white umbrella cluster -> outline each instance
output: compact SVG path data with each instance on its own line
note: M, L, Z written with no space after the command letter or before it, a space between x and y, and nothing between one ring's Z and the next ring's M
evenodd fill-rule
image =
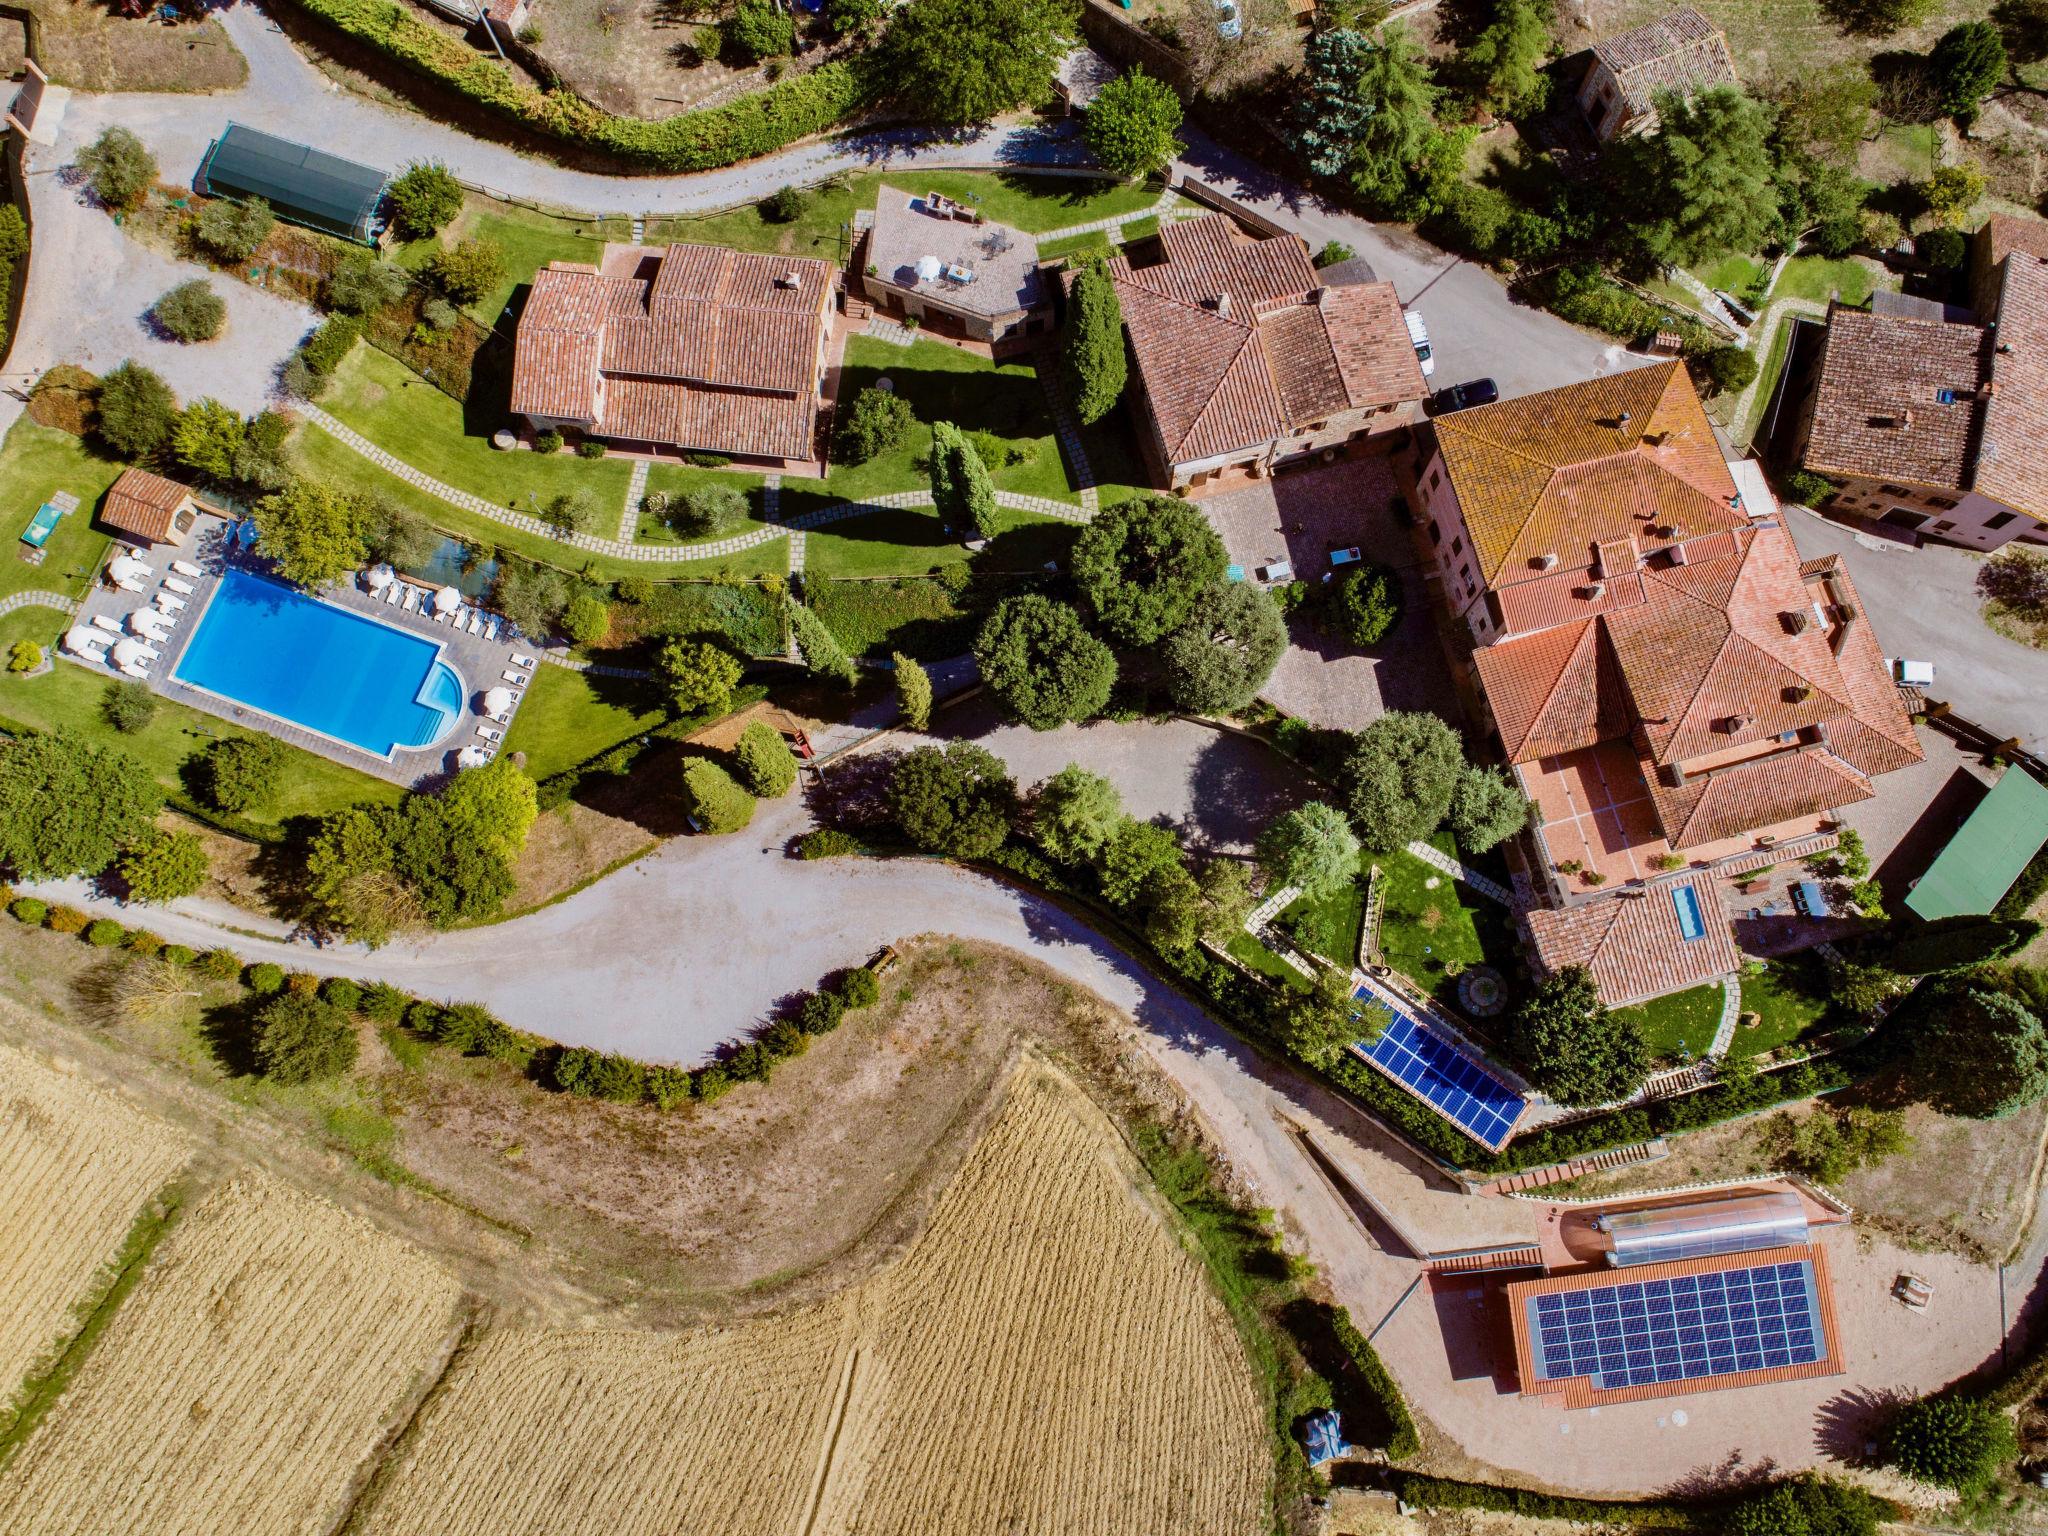
M133 633L152 639L163 639L168 629L168 620L163 612L152 607L144 607L130 612L127 616L128 627Z
M153 574L151 567L133 557L124 555L111 562L108 568L108 574L116 582L139 580Z
M435 595L434 602L437 611L451 612L462 604L463 597L459 589L451 585L442 587Z
M84 655L103 660L103 654L93 648L106 646L113 638L106 630L86 625L77 625L68 630L63 639L64 648L76 655Z
M381 591L387 588L395 578L395 572L388 563L379 563L368 570L366 574L367 587L372 591Z

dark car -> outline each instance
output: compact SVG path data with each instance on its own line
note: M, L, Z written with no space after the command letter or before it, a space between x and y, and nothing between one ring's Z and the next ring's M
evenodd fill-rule
M1490 376L1439 389L1431 398L1431 414L1439 415L1496 402L1499 398L1498 387Z

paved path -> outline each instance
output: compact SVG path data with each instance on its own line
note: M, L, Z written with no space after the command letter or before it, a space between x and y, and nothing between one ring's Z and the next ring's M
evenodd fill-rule
M1730 1049L1739 1018L1741 990L1739 977L1730 976L1722 979L1724 997L1722 1013L1714 1036L1706 1052L1707 1059L1718 1060Z
M1512 910L1516 905L1513 893L1505 886L1424 841L1416 840L1406 845L1411 854L1464 884L1476 892Z
M0 617L29 606L53 608L68 614L77 612L78 600L60 593L42 590L27 590L14 593L0 599Z
M631 543L636 537L641 502L644 496L652 461L645 458L635 459L625 496L617 537L620 542Z

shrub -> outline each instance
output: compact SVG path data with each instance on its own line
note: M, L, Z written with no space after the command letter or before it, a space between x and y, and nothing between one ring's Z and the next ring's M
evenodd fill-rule
M1760 368L1752 350L1730 344L1713 348L1695 359L1694 373L1707 387L1707 394L1738 393L1749 386L1757 377Z
M165 381L152 370L128 360L101 378L96 398L98 434L125 457L139 460L151 457L169 441L177 419L176 398Z
M719 27L723 50L748 63L792 53L795 41L795 23L791 16L778 9L768 0L740 0L733 12Z
M330 977L323 982L319 990L322 999L345 1013L354 1013L361 1010L364 996L362 985L352 980L340 977Z
M198 244L219 260L231 264L247 261L275 228L276 221L269 204L261 198L252 198L246 201L223 200L210 203L198 214L193 225L193 235Z
M1926 266L1938 270L1952 270L1961 266L1967 253L1966 239L1961 232L1953 228L1942 227L1925 231L1915 238L1915 253Z
M271 1080L286 1084L303 1083L344 1074L357 1062L358 1040L355 1029L339 1010L317 998L293 993L276 997L257 1014L254 1036L254 1053L259 1074Z
M437 251L427 264L427 273L446 296L457 305L476 303L506 278L506 264L503 249L494 241L483 238L467 238Z
M801 216L805 206L803 194L794 186L785 184L763 201L760 207L763 217L773 223L783 224L792 223Z
M585 460L598 460L604 458L608 451L606 443L598 439L586 438L577 445L576 454Z
M127 936L126 947L130 952L141 958L153 958L159 955L164 947L164 940L158 935L147 930L131 930Z
M216 948L207 950L196 959L201 974L210 979L224 982L237 979L242 972L242 964L239 958L228 950Z
M204 279L192 279L168 291L157 300L151 312L157 325L176 340L189 344L210 340L219 335L226 321L226 303Z
M746 493L734 486L712 485L697 488L669 501L666 508L667 521L679 532L702 537L716 537L738 528L749 519L751 503Z
M703 833L716 835L735 832L748 826L754 812L755 798L714 761L700 757L690 759L683 767L683 791L686 810Z
M550 455L560 453L566 441L559 431L551 429L537 434L534 440L533 451L539 454Z
M8 910L17 921L30 926L41 926L49 914L48 905L39 899L28 897L18 897L9 903Z
M863 966L851 969L842 980L838 991L846 1009L862 1009L874 1006L878 1003L880 995L879 977L871 967Z
M839 996L828 991L806 993L795 1014L795 1022L799 1030L807 1036L823 1035L836 1028L840 1022L845 1004Z
M1356 251L1349 245L1334 239L1326 242L1314 259L1314 265L1318 268L1324 268L1355 259Z
M1934 1485L1960 1491L1982 1486L2018 1454L2013 1425L1997 1407L1985 1399L1953 1396L1918 1399L1899 1410L1886 1426L1881 1442L1886 1460L1908 1476Z
M1398 622L1404 609L1404 598L1398 574L1378 564L1361 564L1336 584L1330 600L1329 621L1348 642L1361 647L1377 644Z
M1175 136L1184 116L1181 101L1170 85L1137 67L1104 85L1083 119L1086 141L1099 164L1123 177L1139 177L1159 170L1184 148Z
M157 179L158 167L155 158L132 131L116 126L104 129L93 142L78 152L77 162L98 200L111 211L136 208Z
M1087 425L1101 420L1112 411L1126 390L1128 369L1119 297L1107 270L1098 262L1084 266L1073 283L1066 326L1063 334L1061 359L1064 387L1081 421Z
M1852 1485L1809 1472L1769 1486L1744 1498L1729 1513L1723 1536L1876 1536L1880 1523L1896 1517L1897 1512L1889 1502Z
M921 850L963 858L987 857L999 849L1008 837L1017 806L1015 785L1002 761L973 743L956 742L944 747L920 747L896 763L889 791L890 812L905 835Z
M835 455L842 463L853 465L864 463L898 446L915 425L916 417L909 403L896 393L869 387L862 390L842 413L835 434Z
M809 860L852 855L859 852L859 843L852 835L836 829L818 828L804 834L796 841L800 857Z
M403 990L385 982L372 982L364 989L360 1006L361 1011L372 1020L381 1023L396 1024L403 1020L411 1000Z
M146 903L166 903L195 893L206 883L209 867L205 846L194 833L154 830L124 851L118 866L121 877L127 883L131 899Z
M292 995L310 997L318 995L320 987L320 977L311 973L294 971L287 973L285 990Z
M43 648L35 643L24 639L16 641L9 649L8 670L16 674L29 672L42 665L44 658Z
M206 748L197 776L204 799L214 808L229 815L242 815L268 805L281 788L290 750L281 742L269 736L248 736L217 739Z
M735 753L741 775L750 791L759 798L779 798L794 785L797 775L797 761L780 732L763 720L755 720L744 729L737 744Z
M391 182L387 188L396 232L401 238L411 240L431 237L460 213L463 199L462 189L454 176L441 163L419 162L411 165Z
M366 252L351 252L328 279L325 287L329 308L355 315L369 315L404 298L409 281L405 271Z
M1819 506L1835 494L1836 486L1824 476L1802 469L1787 471L1783 478L1784 488L1795 502L1811 507Z
M195 951L185 945L169 944L164 947L159 958L167 964L181 968L191 965L195 958Z
M258 996L273 996L284 988L285 974L281 967L273 963L262 962L250 965L244 973L244 984Z
M75 936L84 932L92 920L89 914L76 908L60 904L50 908L47 917L47 926L51 931L69 936Z
M786 596L785 609L796 646L806 666L820 677L847 688L853 687L858 678L858 668L830 630L812 609Z
M100 712L106 723L123 734L136 734L145 728L155 716L158 708L158 696L144 683L129 678L110 682L102 698Z
M126 931L120 923L109 919L99 919L91 922L84 931L86 942L94 947L103 948L119 947L126 938Z

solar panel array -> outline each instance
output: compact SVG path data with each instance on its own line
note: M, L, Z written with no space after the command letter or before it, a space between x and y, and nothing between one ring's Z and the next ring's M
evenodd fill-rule
M1506 1142L1527 1102L1524 1098L1444 1038L1399 1012L1393 1012L1383 1031L1372 1043L1354 1046L1361 1055L1483 1145L1496 1151ZM1363 986L1355 991L1353 997L1385 1006Z
M1626 1282L1582 1290L1538 1294L1527 1300L1533 1357L1542 1380L1587 1376L1600 1391L1815 1363L1825 1358L1811 1265L1803 1260L1695 1275Z

